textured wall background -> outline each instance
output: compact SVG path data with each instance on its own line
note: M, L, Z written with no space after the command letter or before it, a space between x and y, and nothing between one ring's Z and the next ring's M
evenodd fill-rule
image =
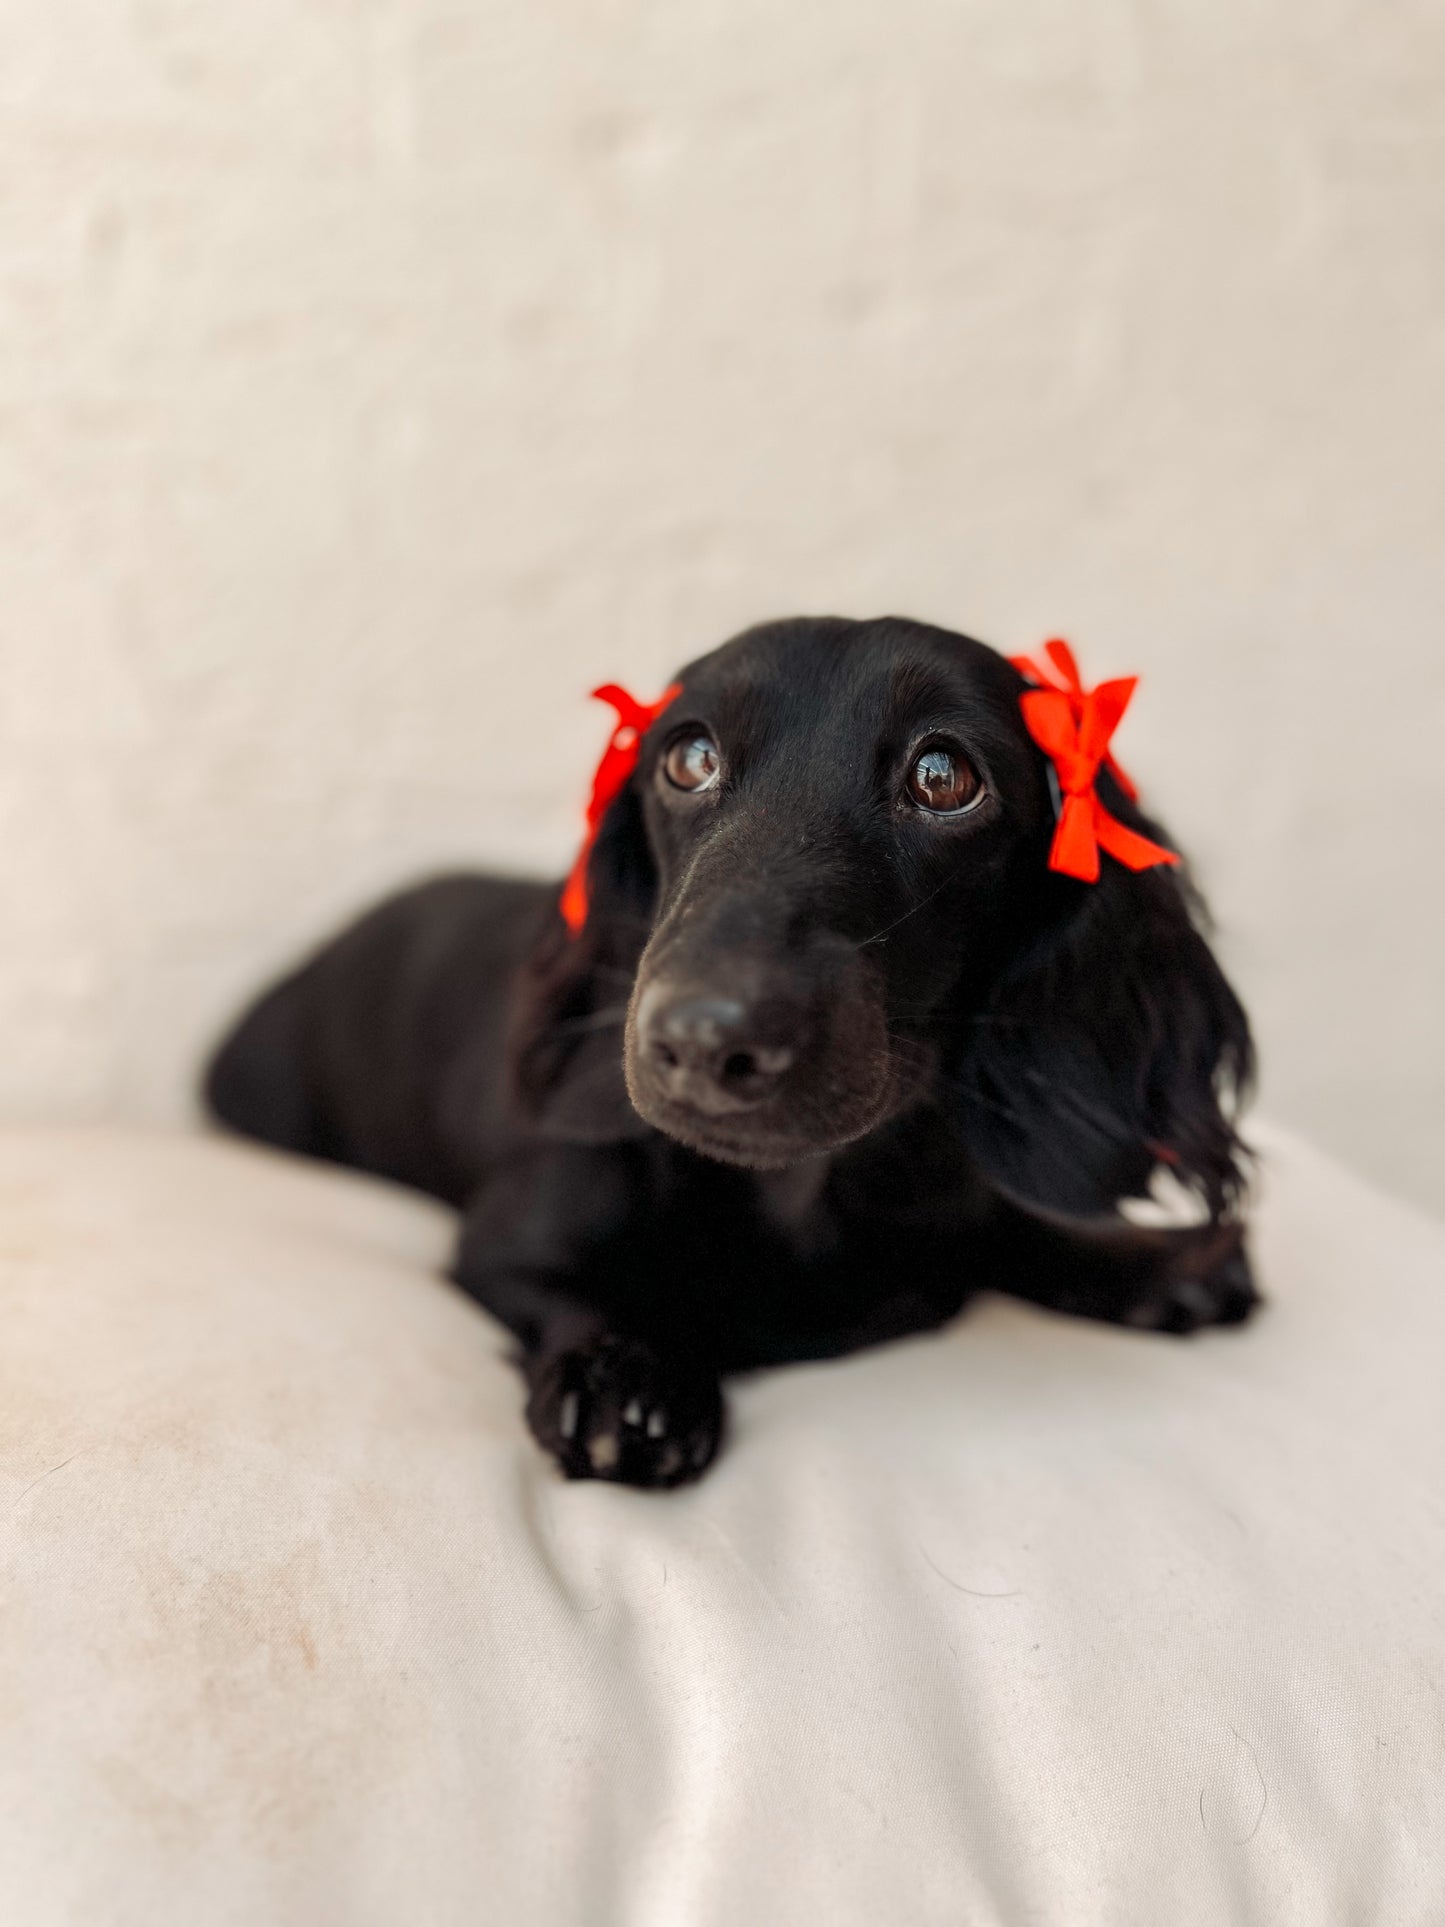
M905 610L1017 647L1064 629L1095 673L1141 668L1148 685L1123 747L1201 866L1264 1040L1270 1107L1397 1186L1445 1202L1445 948L1438 857L1445 729L1445 12L1431 0L1202 2L675 0L0 0L0 1110L13 1117L175 1116L203 1042L257 977L369 895L431 865L478 859L561 868L600 731L580 694L603 673L657 683L676 660L771 612Z

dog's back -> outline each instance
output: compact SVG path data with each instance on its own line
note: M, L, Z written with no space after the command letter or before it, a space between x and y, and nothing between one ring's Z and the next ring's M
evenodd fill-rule
M456 1202L470 1190L501 1109L508 988L556 891L539 883L478 875L453 875L430 880L389 899L337 935L303 965L262 994L218 1047L204 1075L204 1098L214 1115L231 1129L285 1149L378 1172Z

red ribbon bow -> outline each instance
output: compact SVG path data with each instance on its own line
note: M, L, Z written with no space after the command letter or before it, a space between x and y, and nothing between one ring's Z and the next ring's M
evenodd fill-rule
M560 911L572 938L579 936L586 922L589 904L588 873L591 855L605 813L632 775L639 757L642 737L650 726L681 692L681 684L672 684L654 704L641 704L617 684L608 684L591 691L593 698L608 703L616 710L618 719L596 770L586 814L586 835L560 897Z
M1062 808L1049 855L1049 868L1091 883L1099 878L1101 848L1132 870L1179 862L1177 854L1131 830L1107 811L1094 789L1098 771L1103 766L1130 800L1137 798L1137 788L1108 752L1108 745L1132 697L1139 678L1131 677L1104 682L1089 692L1084 689L1074 655L1065 641L1055 639L1046 643L1047 668L1028 656L1011 657L1012 665L1039 685L1026 691L1019 700L1030 735L1054 765L1062 794Z

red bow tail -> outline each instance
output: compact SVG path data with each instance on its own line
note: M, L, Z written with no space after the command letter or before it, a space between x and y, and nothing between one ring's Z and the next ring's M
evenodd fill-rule
M1046 685L1026 691L1019 700L1029 735L1054 765L1062 795L1062 807L1049 855L1049 868L1090 883L1099 879L1101 848L1133 871L1178 862L1177 854L1135 832L1108 812L1094 788L1100 767L1111 767L1107 746L1132 697L1138 678L1116 679L1084 692L1068 645L1050 642L1047 649L1064 674L1060 680L1043 676L1026 657L1014 663ZM1127 795L1136 794L1131 784L1125 784Z
M642 738L648 728L681 692L681 684L672 684L654 704L641 704L619 685L611 684L594 689L592 696L613 706L618 718L596 770L586 813L586 834L561 893L559 907L569 933L575 940L585 926L589 908L589 869L592 852L605 814L633 773L639 757Z

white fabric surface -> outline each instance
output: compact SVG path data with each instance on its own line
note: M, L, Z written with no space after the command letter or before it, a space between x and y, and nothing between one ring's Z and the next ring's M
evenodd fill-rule
M0 1920L8 1927L472 1927L898 1927L1429 1924L1445 1921L1445 1398L1445 1233L1293 1143L1272 1139L1257 1241L1271 1309L1254 1327L1182 1343L1092 1327L990 1299L944 1334L738 1386L731 1449L701 1487L666 1497L560 1482L528 1442L499 1330L432 1276L450 1241L446 1213L380 1185L202 1138L51 1132L0 1138Z

